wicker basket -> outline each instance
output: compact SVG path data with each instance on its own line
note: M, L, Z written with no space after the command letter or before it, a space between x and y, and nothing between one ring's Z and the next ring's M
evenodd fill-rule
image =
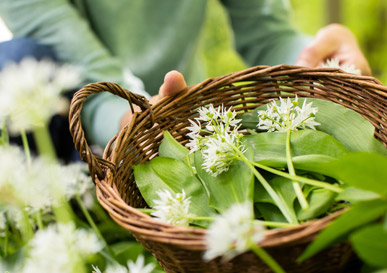
M88 162L91 173L97 188L97 196L100 203L117 223L131 232L140 243L155 256L167 272L272 272L252 253L248 252L237 257L227 263L222 263L219 258L207 263L202 260L203 251L207 248L204 242L206 230L197 228L184 228L161 223L137 210L147 206L136 186L131 166L145 162L156 156L162 137L161 131L168 130L182 145L189 140L186 136L188 119L194 117L196 108L212 103L216 106L222 104L227 108L231 106L240 114L281 96L316 97L335 102L358 112L374 125L376 138L387 144L386 120L387 106L387 88L374 78L349 74L337 69L327 68L316 69L284 65L270 67L259 66L216 78L208 79L199 84L190 87L180 94L165 98L151 107L145 98L123 89L117 84L106 82L90 84L84 87L73 96L70 112L70 128L76 148L84 161ZM353 256L350 246L345 243L339 244L298 265L296 259L315 236L321 230L337 215L333 214L324 218L302 224L296 227L271 230L266 232L266 238L260 244L282 265L287 272L342 272ZM137 104L143 111L134 114L132 121L109 142L102 157L94 155L87 144L82 127L80 115L83 103L89 95L106 91L127 99L131 107Z

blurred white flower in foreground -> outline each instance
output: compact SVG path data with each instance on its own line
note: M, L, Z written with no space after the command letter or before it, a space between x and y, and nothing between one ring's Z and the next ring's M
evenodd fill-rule
M131 261L128 262L129 273L151 273L155 266L153 263L148 263L150 264L145 265L145 260L143 255L139 255L135 263Z
M76 163L68 165L62 165L44 160L42 157L34 158L28 167L25 156L21 149L16 146L0 146L0 199L3 204L13 207L24 208L31 214L40 211L51 211L51 207L57 205L61 197L65 197L69 200L77 194L83 197L93 186L90 177L86 175L84 171L86 166L80 163Z
M235 204L221 215L215 217L214 221L210 226L206 238L207 250L204 255L204 259L208 261L221 255L225 260L229 260L242 253L249 250L252 244L257 244L264 239L264 235L265 227L260 223L254 220L254 212L251 204L247 203Z
M171 224L182 226L189 226L189 220L190 214L189 216L190 197L186 197L184 190L180 193L178 193L174 196L167 190L163 191L159 191L158 194L160 198L159 200L154 200L154 204L153 208L155 211L151 213L151 215L157 217L160 221Z
M306 104L306 98L301 108L298 105L298 97L296 96L293 101L289 97L285 100L280 97L280 105L278 106L276 101L272 100L272 103L267 105L267 110L262 110L258 111L259 123L257 124L257 128L271 132L275 131L284 132L288 130L295 131L299 129L299 128L304 129L307 127L314 130L316 126L321 124L315 121L315 115L319 108L313 108L311 103Z
M32 58L25 58L18 64L12 63L5 67L0 73L0 120L8 118L10 122L9 125L10 132L20 132L20 130L29 130L35 127L40 127L49 121L52 115L59 112L65 107L66 100L59 95L62 91L74 88L81 82L80 72L74 68L67 65L58 65L51 61L47 60L38 61Z
M325 61L327 62L324 64L323 65L324 68L338 68L348 73L357 74L357 75L361 75L361 70L356 68L354 65L340 65L339 60L335 58Z
M108 266L104 272L105 273L151 273L155 266L153 263L145 264L145 260L143 255L139 255L135 263L132 261L128 261L128 268L124 267L120 265L112 265ZM100 269L96 266L92 266L93 268L93 273L102 273Z
M100 251L103 247L95 234L83 229L76 229L73 224L59 224L49 226L45 229L37 232L29 244L30 248L22 271L24 273L46 273L59 272L63 273L67 272L71 273L76 272L77 267L82 266L84 264L83 260L92 254Z
M88 174L88 165L83 162L78 162L65 165L61 165L59 168L60 184L62 185L63 189L62 189L65 194L66 198L69 200L73 198L77 195L81 197L87 208L91 207L94 201L94 197L92 194L92 192L95 188L91 178Z

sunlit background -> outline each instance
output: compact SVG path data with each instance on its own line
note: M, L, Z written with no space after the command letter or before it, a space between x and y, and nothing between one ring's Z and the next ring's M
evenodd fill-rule
M303 0L290 0L293 8L293 20L295 25L303 32L310 35L314 35L318 29L330 23L334 22L343 24L350 28L359 40L360 46L370 63L374 76L387 85L387 0L315 0L311 1ZM229 29L224 28L227 18L223 9L218 0L209 0L209 6L205 28L201 46L201 52L206 64L207 74L210 77L220 75L242 69L246 67L241 60L232 49L232 37ZM0 41L11 39L12 35L0 19Z

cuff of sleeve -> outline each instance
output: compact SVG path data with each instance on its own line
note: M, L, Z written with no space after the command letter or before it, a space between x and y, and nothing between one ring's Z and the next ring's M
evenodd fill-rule
M110 140L119 130L121 120L124 115L130 108L129 103L125 100L119 97L109 93L103 93L88 99L84 106L82 113L82 122L87 133L87 137L90 143L99 145L100 147L104 148Z

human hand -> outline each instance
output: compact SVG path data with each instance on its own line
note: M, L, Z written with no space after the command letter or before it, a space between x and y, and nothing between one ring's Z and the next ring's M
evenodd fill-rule
M186 83L183 75L179 72L175 70L169 72L165 75L164 82L161 86L159 90L158 95L156 95L150 98L149 102L152 104L156 103L163 98L177 93L187 88L187 84ZM132 111L128 110L125 114L121 120L120 124L120 128L122 128L129 123L132 117ZM134 109L135 111L139 111L140 110L138 106L134 105Z
M311 67L318 67L323 65L327 59L338 59L340 65L353 65L358 69L360 69L362 75L371 75L371 69L357 42L356 38L348 28L338 24L332 24L323 28L318 31L313 42L302 51L295 65Z

